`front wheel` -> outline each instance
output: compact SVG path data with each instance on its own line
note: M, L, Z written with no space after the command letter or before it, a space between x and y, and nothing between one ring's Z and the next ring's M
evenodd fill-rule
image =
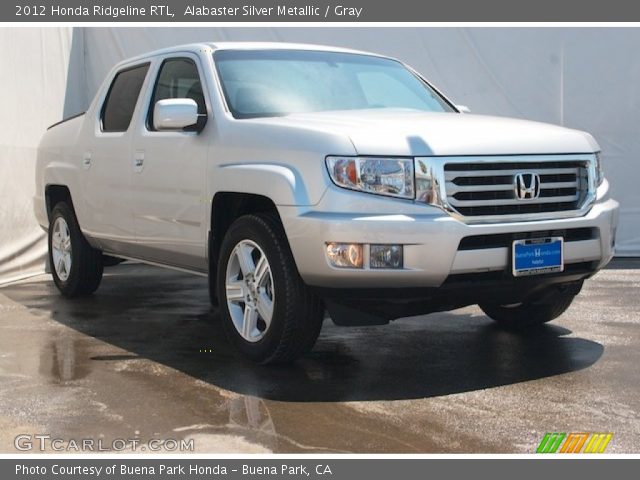
M248 358L262 364L290 362L302 355L313 347L321 328L324 310L318 297L312 293L300 278L283 229L277 217L271 214L246 215L235 221L229 229L222 243L218 265L217 285L220 312L227 335L235 346Z
M576 295L574 291L560 291L552 293L548 297L536 302L531 301L522 303L505 305L493 304L480 304L479 306L485 314L495 321L501 326L510 329L519 329L537 326L548 322L560 316L568 309Z
M48 236L49 258L54 283L63 295L67 297L72 297L91 294L97 289L101 281L103 272L103 262L101 252L91 247L83 235L78 224L74 211L64 202L60 202L53 209L51 215Z

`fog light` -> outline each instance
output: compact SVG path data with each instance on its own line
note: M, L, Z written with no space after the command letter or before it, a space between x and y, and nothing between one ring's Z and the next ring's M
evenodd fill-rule
M370 267L373 269L403 269L403 245L371 245L370 250Z
M333 243L327 243L326 248L327 256L330 262L334 267L343 268L363 268L363 244Z

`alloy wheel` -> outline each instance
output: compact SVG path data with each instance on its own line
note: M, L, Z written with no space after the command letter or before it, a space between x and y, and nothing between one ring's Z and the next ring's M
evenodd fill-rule
M57 217L53 226L52 241L52 255L53 267L58 277L61 281L66 281L69 277L71 271L72 259L72 254L71 237L68 225L66 221L63 217Z
M235 328L244 340L254 343L263 338L272 322L275 296L272 273L269 262L263 250L254 242L250 240L242 240L234 247L227 264L225 282L227 306Z

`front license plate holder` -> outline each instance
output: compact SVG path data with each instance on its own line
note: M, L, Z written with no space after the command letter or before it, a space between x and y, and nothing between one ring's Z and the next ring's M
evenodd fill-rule
M560 272L564 271L564 241L563 237L545 237L547 238L525 239L521 239L513 241L512 248L512 273L514 277L518 277L544 274Z

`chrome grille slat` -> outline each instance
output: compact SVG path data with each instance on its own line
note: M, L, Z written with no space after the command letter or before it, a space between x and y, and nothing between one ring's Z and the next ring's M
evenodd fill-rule
M513 180L508 183L491 185L477 185L463 186L457 185L451 182L446 182L446 187L448 195L453 195L460 192L471 192L494 191L510 191L514 189ZM541 184L541 189L564 188L578 188L579 184L577 180L576 181L566 182L550 182Z
M443 166L444 194L449 207L464 217L473 218L509 216L527 214L560 214L566 211L568 216L581 209L589 196L589 160L574 157L566 160L542 161L530 161L524 158L515 158L511 160L491 159L491 161L480 157L476 160L467 158L459 161L447 161ZM539 179L539 190L537 198L519 199L516 194L515 178L517 174L531 174L536 174Z
M450 182L456 178L467 177L475 177L504 176L513 175L516 173L537 173L541 175L560 174L573 174L578 175L580 169L576 168L542 168L538 169L532 168L527 169L491 170L450 171L445 171L445 179Z
M564 188L577 188L579 187L579 183L576 179L576 181L568 182L554 182L542 183L541 185L541 189Z
M449 202L452 206L457 207L497 206L516 205L520 205L525 204L525 202L515 199L480 200L458 200L450 197ZM550 197L542 197L531 201L527 201L526 203L537 204L564 202L575 202L579 197L578 193L577 195Z
M448 195L453 195L460 192L469 192L492 191L508 191L513 190L513 181L507 184L485 185L480 185L460 186L455 184L451 182L446 182L446 188Z

